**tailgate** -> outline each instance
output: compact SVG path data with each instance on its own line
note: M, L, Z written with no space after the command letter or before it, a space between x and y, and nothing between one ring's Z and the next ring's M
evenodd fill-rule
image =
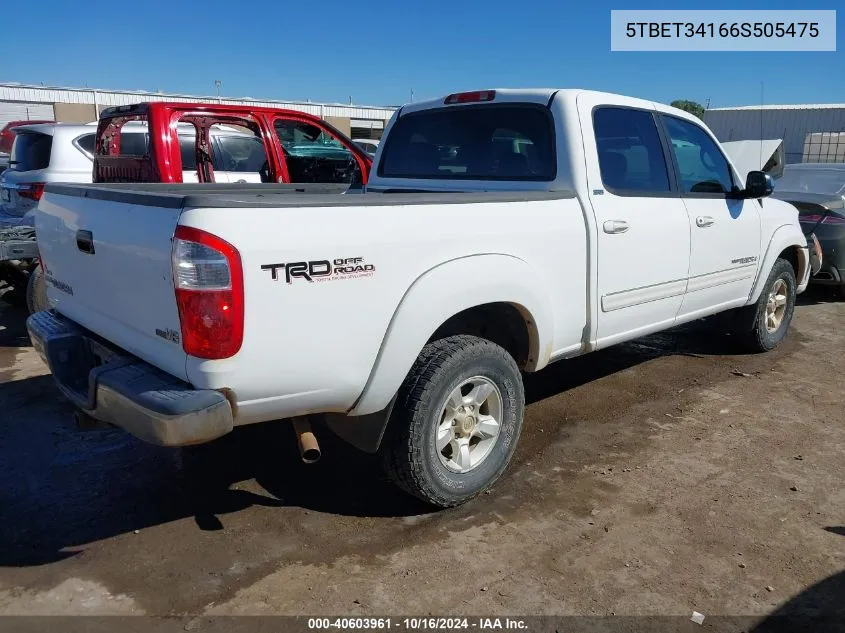
M128 196L122 191L93 190L87 186L49 185L40 202L36 218L37 239L50 301L57 311L116 345L179 378L186 379L186 355L180 343L180 323L172 276L171 246L182 205L172 204L163 196Z

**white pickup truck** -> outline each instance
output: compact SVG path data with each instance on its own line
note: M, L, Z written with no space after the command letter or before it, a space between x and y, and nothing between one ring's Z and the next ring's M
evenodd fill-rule
M540 371L548 364L731 309L738 339L759 352L774 348L790 328L796 294L805 290L811 270L811 251L792 205L768 198L773 186L765 173L751 172L744 184L707 127L685 112L649 101L583 90L486 90L403 106L391 118L366 190L331 191L279 185L47 185L35 220L51 308L28 318L30 339L82 416L117 426L147 441L171 447L208 442L246 424L291 419L307 462L320 456L309 416L321 416L327 427L358 448L381 455L390 477L405 490L440 507L457 505L489 488L505 471L520 436L524 406L522 372Z

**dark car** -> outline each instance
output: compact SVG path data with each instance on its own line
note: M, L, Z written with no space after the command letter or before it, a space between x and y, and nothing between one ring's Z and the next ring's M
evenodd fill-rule
M798 208L800 222L805 234L815 234L822 248L823 259L821 268L811 279L811 283L838 286L845 296L845 163L802 163L785 165L782 177L776 181L772 197L789 202Z

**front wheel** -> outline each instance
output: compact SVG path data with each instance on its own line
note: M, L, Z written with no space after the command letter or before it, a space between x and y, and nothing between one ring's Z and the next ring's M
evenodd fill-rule
M423 349L400 389L381 452L386 473L401 489L435 506L452 507L465 502L491 487L505 471L513 454L522 428L524 408L524 391L520 372L512 356L501 347L487 340L468 335L458 335L432 342Z
M739 315L740 328L738 333L746 347L752 352L767 352L775 348L786 335L793 317L796 297L796 283L795 272L792 266L786 259L778 258L775 263L757 302L740 310Z

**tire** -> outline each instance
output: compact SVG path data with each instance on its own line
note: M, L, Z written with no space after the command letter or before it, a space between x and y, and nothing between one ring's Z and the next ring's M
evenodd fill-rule
M755 304L741 309L738 313L738 334L741 342L746 349L753 352L767 352L773 350L786 336L793 317L796 297L796 281L794 269L787 260L780 258L775 262L759 298ZM775 324L769 319L769 299L776 287L785 290L777 293L784 299L783 311L774 330L768 329Z
M400 388L380 451L387 476L401 489L432 505L444 508L460 505L490 488L504 473L512 457L522 428L525 402L521 374L512 356L501 347L487 340L467 335L456 335L430 343L422 351ZM481 406L470 405L469 409L449 405L460 402L469 403L472 394L489 393ZM436 437L448 438L450 433L453 440L438 450ZM462 402L456 391L462 384L466 393ZM498 431L493 439L494 424L489 419L498 417ZM455 451L457 446L467 446L466 450ZM444 420L454 418L450 426Z
M43 271L41 265L36 265L30 273L27 284L26 295L26 304L30 314L48 309L49 305L46 294L46 286L44 279Z

